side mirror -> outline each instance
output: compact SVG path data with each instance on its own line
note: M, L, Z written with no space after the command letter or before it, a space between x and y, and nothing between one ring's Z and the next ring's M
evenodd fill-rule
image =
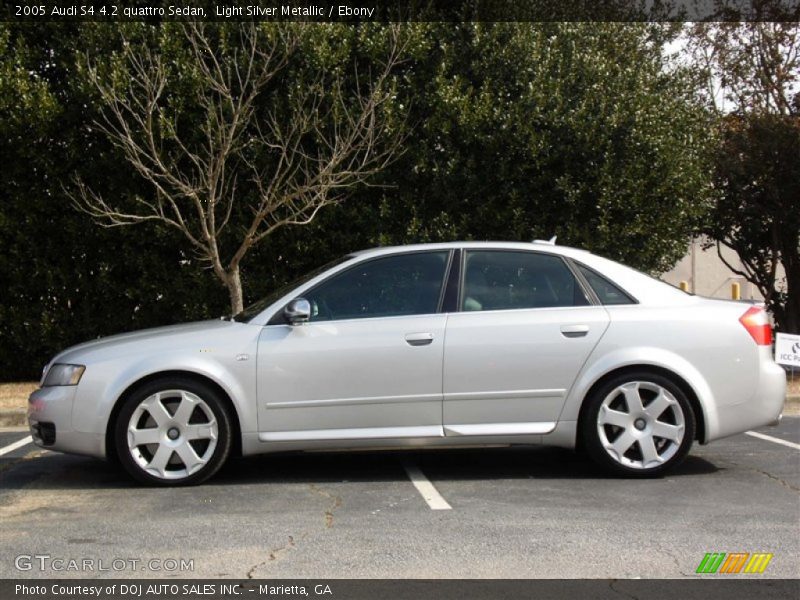
M309 321L311 314L311 305L309 301L303 298L296 298L288 303L283 312L287 322L291 325L298 325Z

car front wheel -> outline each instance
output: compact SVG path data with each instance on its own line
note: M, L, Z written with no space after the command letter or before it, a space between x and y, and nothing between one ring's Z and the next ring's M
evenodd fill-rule
M659 475L680 463L688 453L695 435L695 416L686 394L668 378L647 372L627 374L611 379L595 391L588 400L588 411L582 423L582 434L589 456L599 464L615 473L631 477L650 477Z
M122 465L134 478L144 483L166 486L197 484L211 477L222 465L231 451L231 425L227 410L217 391L209 386L191 379L171 378L147 383L128 397L118 415L115 425L115 441L116 451Z

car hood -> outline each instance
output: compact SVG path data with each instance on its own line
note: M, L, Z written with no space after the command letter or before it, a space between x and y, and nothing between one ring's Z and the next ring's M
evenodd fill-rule
M133 353L157 351L161 348L165 349L213 342L230 331L249 326L245 323L232 322L217 319L148 329L105 337L73 346L59 353L50 363L72 363L83 364L91 359Z

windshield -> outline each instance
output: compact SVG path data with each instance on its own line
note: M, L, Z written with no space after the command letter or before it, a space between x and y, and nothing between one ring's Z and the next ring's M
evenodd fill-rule
M345 255L327 263L293 281L286 284L278 288L266 296L260 299L248 306L243 310L232 317L233 320L241 322L247 322L293 289L302 285L327 270L352 258L352 255Z

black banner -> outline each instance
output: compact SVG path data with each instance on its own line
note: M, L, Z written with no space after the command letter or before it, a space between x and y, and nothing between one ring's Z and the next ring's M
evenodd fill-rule
M383 22L426 21L542 22L571 21L682 22L693 21L800 21L800 0L469 0L400 0L393 2L382 0L255 0L251 1L165 0L110 0L106 1L20 0L4 0L0 21L110 21L115 22L153 20L232 21Z
M116 579L0 580L0 597L6 600L132 600L226 600L311 598L345 600L419 600L430 598L439 600L510 599L563 600L636 598L640 600L737 600L800 599L800 579L736 579L711 576L707 578L676 580L446 580L264 580Z

